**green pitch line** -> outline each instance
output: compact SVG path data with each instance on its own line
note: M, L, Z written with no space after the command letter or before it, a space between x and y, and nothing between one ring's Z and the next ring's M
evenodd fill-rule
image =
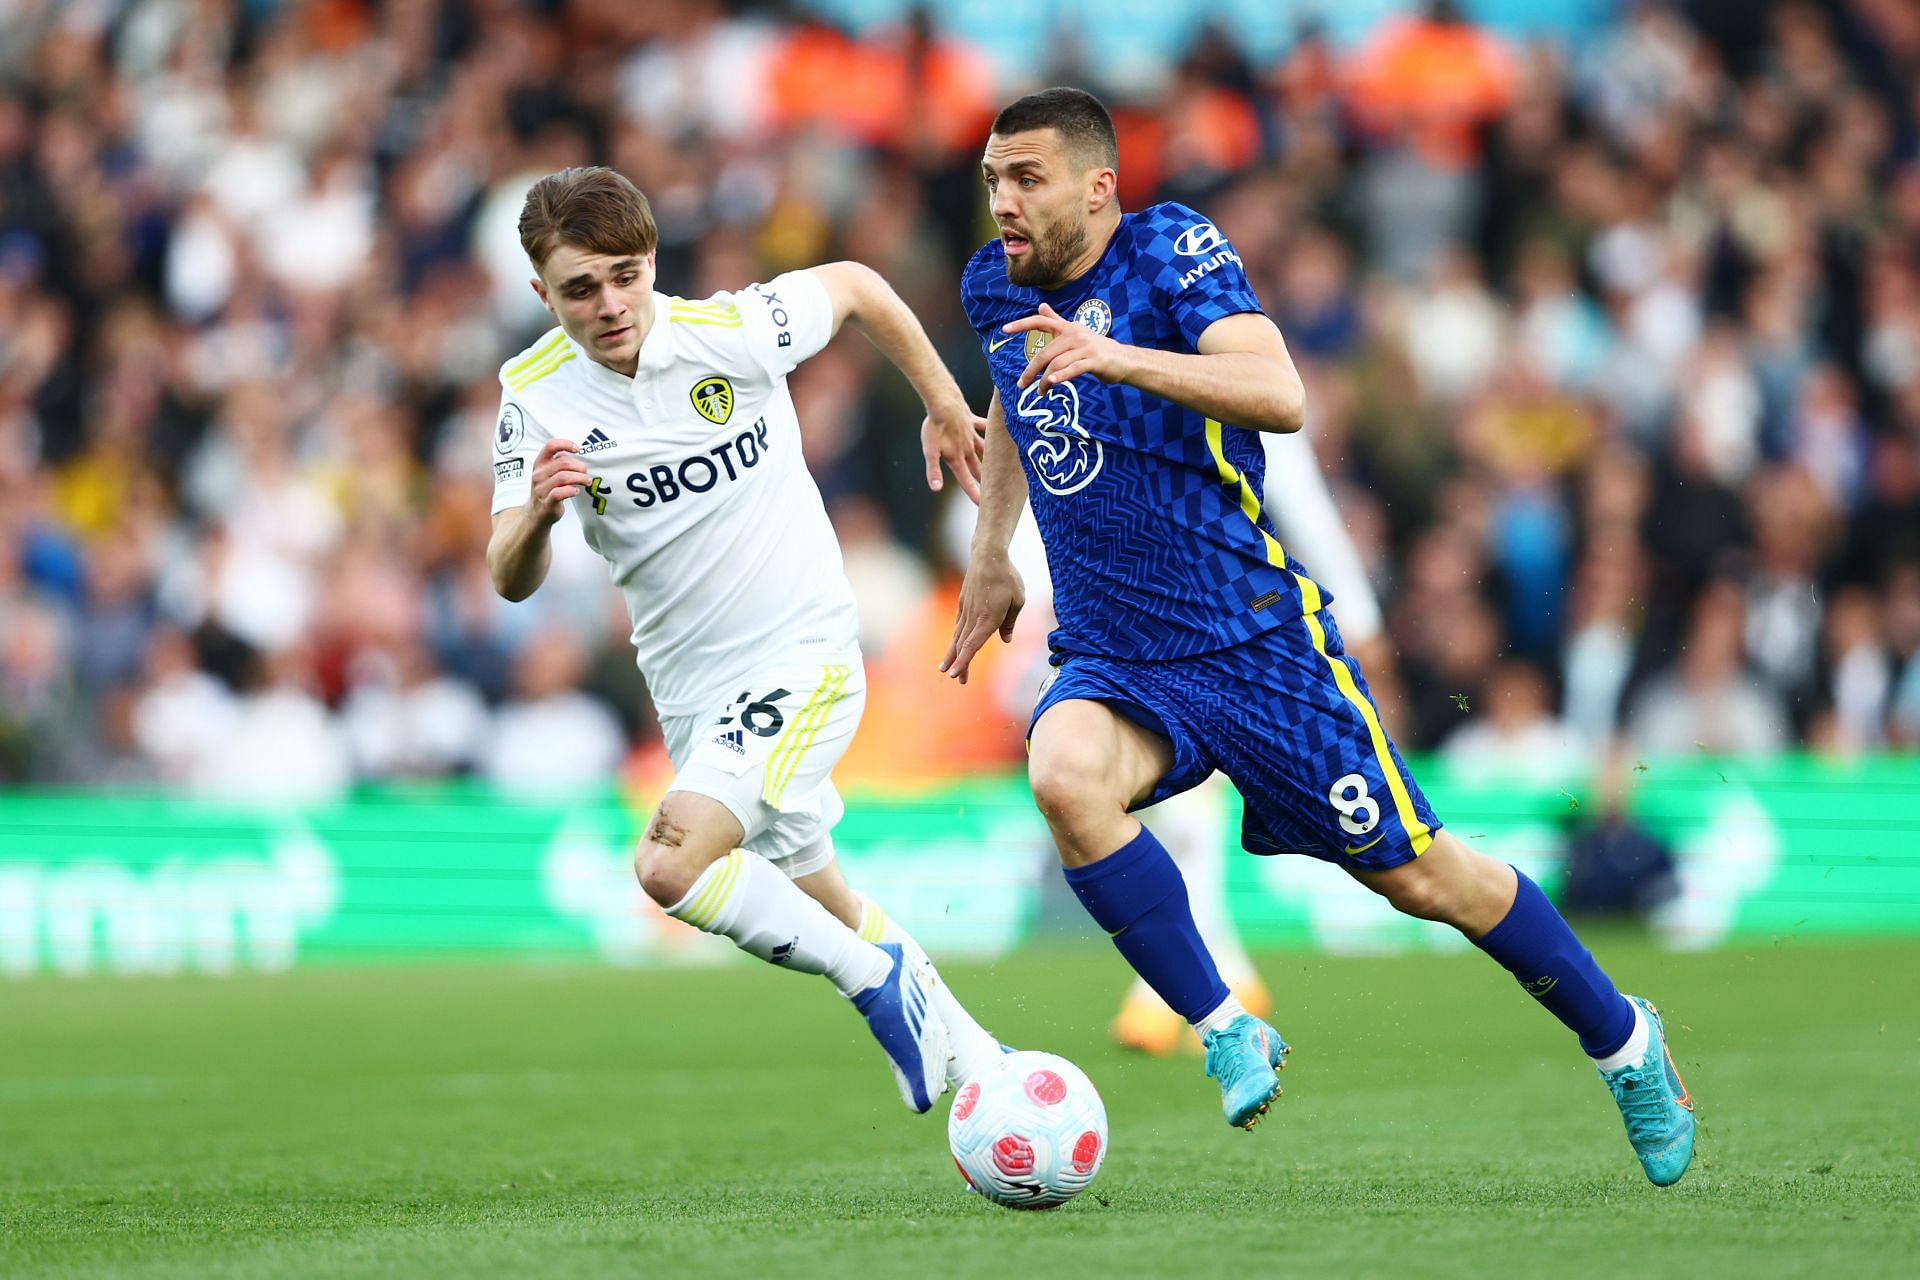
M1635 1274L1649 1276L1902 1276L1920 1245L1920 1003L1912 996L1920 945L1766 946L1684 957L1612 940L1598 947L1624 985L1661 1003L1707 1126L1700 1160L1679 1188L1660 1193L1641 1179L1607 1094L1564 1033L1478 955L1352 961L1281 952L1263 958L1282 1031L1296 1047L1285 1096L1256 1134L1228 1130L1197 1060L1143 1061L1107 1048L1103 1031L1126 977L1118 958L1094 945L950 971L952 984L1003 1037L1072 1056L1104 1091L1112 1122L1112 1154L1092 1193L1055 1214L1010 1215L964 1193L944 1150L944 1103L929 1117L908 1116L859 1020L819 981L744 965L688 972L474 968L333 970L270 978L0 983L0 1275L126 1277L808 1275L1123 1275L1204 1273L1231 1258L1241 1274L1447 1276Z

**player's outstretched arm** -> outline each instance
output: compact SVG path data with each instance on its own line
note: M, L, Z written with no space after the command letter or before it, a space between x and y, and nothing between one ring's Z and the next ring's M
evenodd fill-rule
M525 600L541 585L548 571L551 557L550 530L563 514L565 502L584 490L591 480L574 442L558 438L545 441L536 457L532 473L530 493L526 504L494 513L486 560L497 593L511 601Z
M1017 617L1024 604L1024 584L1010 561L1009 544L1028 499L1027 485L1016 444L1007 429L1002 405L996 392L989 408L978 517L960 598L952 641L939 669L966 683L971 659L997 630L1004 643L1012 640Z
M1277 327L1263 313L1245 312L1217 319L1202 332L1194 354L1127 345L1067 320L1044 303L1038 313L1002 326L1009 335L1040 329L1051 337L1029 362L1017 384L1023 389L1039 380L1054 385L1085 373L1104 381L1125 383L1223 422L1263 431L1296 432L1304 420L1304 387Z
M921 430L929 487L937 492L942 486L940 467L943 461L969 497L978 503L981 449L986 423L971 412L958 386L909 307L876 271L860 263L838 262L811 268L809 272L822 284L832 301L835 332L844 321L853 320L877 349L902 371L923 401L928 413Z

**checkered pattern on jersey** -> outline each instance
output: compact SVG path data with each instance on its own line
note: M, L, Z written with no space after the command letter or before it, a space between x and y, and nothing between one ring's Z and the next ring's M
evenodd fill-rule
M1362 711L1337 686L1326 660L1314 648L1305 622L1298 615L1245 645L1173 661L1141 661L1094 655L1066 655L1035 709L1034 720L1061 700L1098 700L1170 740L1175 763L1140 809L1191 788L1218 769L1232 780L1246 802L1241 844L1255 854L1303 853L1347 867L1381 870L1410 861L1442 825L1390 741L1386 750L1410 803L1415 829L1411 831L1400 813ZM1320 612L1328 657L1347 665L1362 696L1371 698L1357 664L1346 658L1331 612ZM1372 804L1378 820L1358 835L1341 826L1342 810L1330 794L1338 790L1350 816L1362 795ZM1365 782L1359 787L1340 784L1355 774Z
M1300 616L1303 608L1300 565L1287 556L1284 569L1269 562L1266 538L1274 529L1264 510L1251 520L1242 507L1242 485L1223 481L1221 465L1209 446L1206 415L1129 387L1105 384L1086 374L1052 390L1016 387L1028 358L1025 341L1001 333L1002 324L1035 313L1043 301L1068 319L1106 321L1116 341L1191 354L1200 334L1218 318L1262 309L1231 246L1199 213L1168 202L1123 217L1106 253L1092 271L1054 292L1013 285L997 239L975 253L962 276L963 303L980 341L1029 479L1029 490L1051 566L1059 627L1050 639L1055 650L1158 660L1222 649ZM1254 432L1227 425L1219 434L1224 459L1256 496L1264 489L1265 455Z

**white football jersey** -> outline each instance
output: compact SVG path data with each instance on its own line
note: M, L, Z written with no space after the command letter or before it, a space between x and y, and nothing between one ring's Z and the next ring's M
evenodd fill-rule
M577 443L593 484L571 502L589 545L605 559L627 602L638 662L660 715L694 715L725 699L729 682L778 653L857 654L857 614L838 544L816 485L803 463L798 423L785 375L824 346L833 333L831 301L818 280L796 271L741 291L694 302L654 293L654 318L631 379L596 363L558 327L502 367L503 401L494 444L494 513L527 502L533 461L544 441L557 436Z

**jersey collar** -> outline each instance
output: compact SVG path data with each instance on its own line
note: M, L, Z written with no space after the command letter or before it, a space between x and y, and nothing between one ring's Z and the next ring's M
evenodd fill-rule
M656 290L652 293L653 321L637 354L636 378L644 374L657 374L668 366L672 358L672 343L669 331L672 298Z
M1071 317L1067 308L1091 291L1119 250L1125 229L1131 214L1123 212L1101 254L1087 271L1056 289L1042 292L1039 297L1061 315Z

